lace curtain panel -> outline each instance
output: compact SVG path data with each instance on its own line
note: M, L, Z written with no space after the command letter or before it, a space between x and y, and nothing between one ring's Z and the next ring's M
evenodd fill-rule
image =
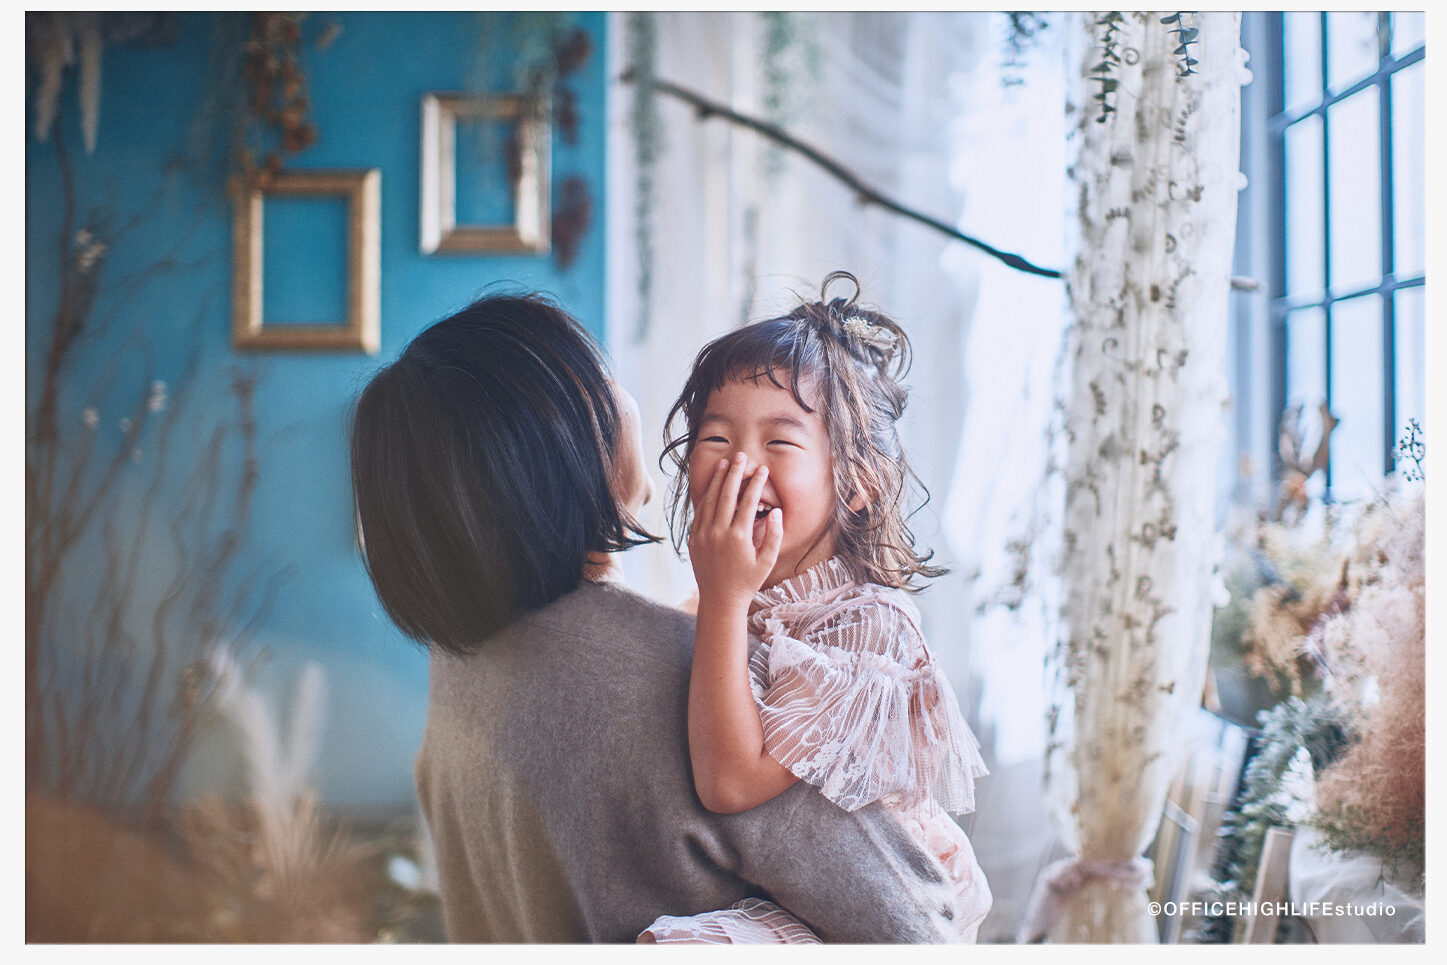
M1073 857L1048 870L1037 885L1037 911L1020 936L1070 942L1154 942L1157 928L1145 905L1150 869L1140 857L1155 832L1169 781L1179 763L1176 747L1186 711L1200 700L1208 646L1214 566L1220 555L1214 523L1215 475L1224 426L1227 299L1239 177L1239 89L1246 79L1238 13L1195 13L1194 73L1184 75L1176 27L1155 14L1077 16L1066 33L1076 41L1069 111L1074 120L1072 178L1080 197L1069 286L1071 324L1065 354L1070 379L1065 410L1063 553L1064 609L1052 668L1058 683L1046 780L1059 831ZM1118 87L1099 83L1102 46L1120 58L1110 72ZM1106 16L1119 17L1107 33L1088 27Z

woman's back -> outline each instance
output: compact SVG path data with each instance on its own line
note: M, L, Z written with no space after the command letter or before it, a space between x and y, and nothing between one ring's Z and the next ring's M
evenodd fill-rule
M588 584L503 629L470 657L434 656L427 730L416 768L419 793L436 848L448 934L453 941L550 942L630 940L650 918L645 908L683 887L701 894L745 894L718 867L665 852L682 836L699 832L707 814L688 802L686 746L680 729L655 726L656 718L683 714L692 626L686 615L665 610L613 585ZM662 813L676 817L674 833L655 825Z
M418 791L437 855L448 939L465 942L630 941L659 914L723 907L745 897L767 893L784 900L825 937L835 941L942 942L949 937L952 895L931 862L879 807L848 815L803 784L744 814L720 815L705 811L692 790L684 725L693 619L615 585L588 583L490 637L472 657L434 654L427 731L416 769Z

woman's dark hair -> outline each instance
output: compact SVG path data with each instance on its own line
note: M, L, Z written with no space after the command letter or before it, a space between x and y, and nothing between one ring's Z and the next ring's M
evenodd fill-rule
M666 419L664 457L674 463L670 496L670 528L676 550L682 552L691 519L687 469L710 394L727 382L766 379L790 392L805 412L819 411L829 434L834 471L836 552L856 580L916 591L916 579L940 576L949 571L928 564L933 554L916 552L904 509L905 484L915 482L927 502L928 494L910 469L898 439L897 422L906 407L907 389L900 383L910 364L910 344L901 327L880 312L856 305L861 287L853 274L836 270L823 280L819 301L803 303L786 315L745 326L709 342L696 357L690 376ZM847 281L855 287L852 297L828 299L827 292L834 281ZM861 494L867 504L857 512L848 507ZM811 407L803 387L817 400Z
M356 401L350 439L352 484L366 568L386 612L405 634L426 646L465 654L522 613L545 605L579 586L589 552L613 552L656 540L621 508L609 484L620 427L613 389L595 344L574 318L540 295L487 296L418 334L398 359L375 374Z

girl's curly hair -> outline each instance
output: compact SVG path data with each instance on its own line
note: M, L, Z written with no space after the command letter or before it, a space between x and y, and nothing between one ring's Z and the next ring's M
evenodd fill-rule
M917 553L904 506L906 483L916 485L926 503L929 495L909 466L899 441L897 423L906 406L907 391L900 382L910 366L910 344L903 330L883 313L856 305L861 289L856 277L840 270L824 278L818 302L804 302L788 314L740 328L705 344L665 422L665 447L660 460L673 462L669 501L670 529L675 547L681 554L692 517L687 473L698 426L712 392L727 382L765 379L788 391L806 412L817 411L803 397L806 388L815 399L830 439L836 501L835 526L837 553L856 580L918 592L917 580L941 576L948 570L928 564L934 553ZM852 297L828 299L828 288L838 280L854 285ZM858 512L848 509L856 494L863 494L866 506Z

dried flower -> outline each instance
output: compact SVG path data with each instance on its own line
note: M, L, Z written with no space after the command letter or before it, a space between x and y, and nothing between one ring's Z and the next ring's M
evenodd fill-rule
M74 242L76 265L79 271L87 274L105 254L108 247L105 243L96 239L90 230L84 228L77 232Z
M1406 505L1389 503L1364 522L1358 568L1365 571L1358 581L1361 592L1352 608L1328 621L1320 637L1330 671L1328 687L1352 717L1360 739L1320 780L1317 790L1318 812L1314 822L1322 829L1325 843L1338 850L1366 851L1380 857L1388 870L1418 877L1424 866L1425 806L1425 582L1424 499L1419 496Z
M1233 596L1229 614L1218 613L1218 622L1228 617L1236 622L1240 660L1252 675L1267 680L1279 694L1305 695L1317 683L1312 667L1317 653L1311 641L1325 619L1349 605L1354 589L1342 579L1347 554L1333 545L1333 520L1322 519L1322 528L1259 522L1252 534L1253 552L1246 565L1261 577L1246 580L1239 572L1231 577Z

